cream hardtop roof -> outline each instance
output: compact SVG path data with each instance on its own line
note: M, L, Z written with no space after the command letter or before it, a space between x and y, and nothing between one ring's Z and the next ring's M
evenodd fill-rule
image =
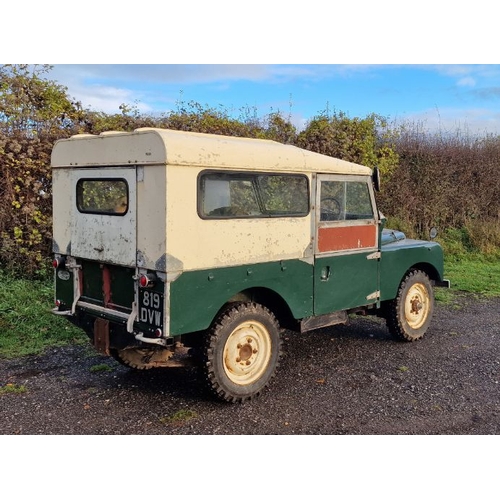
M81 167L167 164L208 168L293 172L310 172L370 175L372 170L364 166L312 152L297 147L268 140L237 137L154 128L139 128L132 132L104 132L98 135L81 134L57 141L52 151L51 164L53 168L62 167Z

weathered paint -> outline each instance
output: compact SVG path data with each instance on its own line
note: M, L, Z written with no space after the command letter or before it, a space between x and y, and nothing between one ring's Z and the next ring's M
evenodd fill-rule
M170 335L175 335L204 329L208 327L219 309L230 299L246 289L264 288L275 292L285 300L295 318L300 318L312 315L313 265L299 260L273 262L233 267L220 267L212 269L189 272L185 272L175 281L171 283L170 294Z
M320 253L335 251L370 248L376 247L377 243L377 228L374 223L371 224L362 224L358 225L321 227L318 230L318 248Z
M167 262L167 271L187 271L201 269L235 266L250 263L272 262L280 259L284 260L305 258L312 255L310 227L310 216L300 217L245 219L205 220L200 218L197 212L197 176L203 169L178 167L167 169L167 253L170 258ZM179 264L183 267L172 267Z
M75 195L73 191L71 182L73 173L71 169L60 169L56 172L53 172L52 183L53 199L53 251L57 253L66 254L71 245L71 234L73 222L72 219L73 211L76 204Z
M125 179L128 185L129 197L130 201L127 213L123 215L92 214L79 212L75 202L72 211L71 251L73 256L103 262L107 262L126 266L135 267L136 263L136 173L135 167L116 167L96 170L82 169L72 169L72 175L71 192L75 193L78 180L83 179L99 179L110 178Z
M136 191L136 176L135 167L124 167L122 168L106 168L97 170L89 169L59 169L53 172L53 211L54 215L53 250L61 253L96 261L113 263L133 267L136 263ZM76 202L76 186L79 179L101 179L110 177L124 179L128 184L130 203L126 214L113 216L100 214L79 213Z
M167 168L163 165L153 165L146 167L137 166L137 206L141 208L137 213L137 266L149 269L155 269L161 271L167 271L167 264L165 259L167 234L167 210L166 206L167 194ZM188 186L180 186L176 188L182 192L189 190Z
M315 172L371 175L371 171L368 167L269 140L235 137L153 128L141 128L129 133L119 132L106 132L99 135L82 134L57 141L52 151L51 162L53 168L73 166L88 167L107 165L145 165L166 164L182 166L196 166L204 168L212 168L290 172Z

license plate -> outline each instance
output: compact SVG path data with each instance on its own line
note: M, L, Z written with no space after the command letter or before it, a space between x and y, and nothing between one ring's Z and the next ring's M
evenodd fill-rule
M145 323L155 328L163 328L163 315L164 305L163 294L157 292L146 290L139 290L139 320L141 323Z

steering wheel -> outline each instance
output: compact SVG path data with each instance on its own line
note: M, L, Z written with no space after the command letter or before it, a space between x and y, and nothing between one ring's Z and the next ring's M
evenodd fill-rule
M325 221L340 220L342 211L341 206L338 200L334 197L324 197L320 202L321 211L320 218L321 221Z

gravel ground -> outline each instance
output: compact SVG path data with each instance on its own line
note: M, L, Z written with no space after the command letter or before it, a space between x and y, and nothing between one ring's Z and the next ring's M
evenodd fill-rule
M434 321L425 338L415 344L392 341L383 322L369 318L354 318L349 325L339 326L302 334L285 332L284 355L275 380L258 399L244 404L230 405L213 400L204 392L196 368L175 368L135 372L123 367L110 358L99 356L89 347L75 346L52 349L42 356L0 361L0 387L8 384L25 385L26 392L0 394L1 434L8 435L188 435L287 435L291 434L310 435L500 435L500 299L479 299L465 295L456 295L450 304L437 304Z

